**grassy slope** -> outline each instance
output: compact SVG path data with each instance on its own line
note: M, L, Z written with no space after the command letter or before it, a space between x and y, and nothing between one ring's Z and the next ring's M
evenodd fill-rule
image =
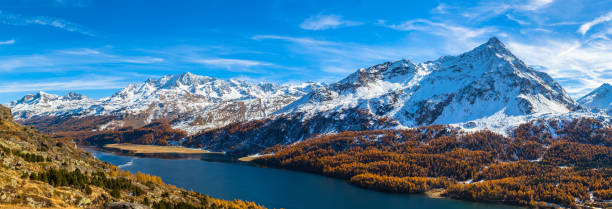
M264 208L251 202L246 202L237 200L231 201L216 199L197 193L185 190L162 182L157 178L142 174L134 175L119 169L115 166L95 159L90 153L77 148L73 142L60 139L52 139L27 126L23 126L12 121L10 110L0 105L0 144L3 148L0 152L0 208L26 208L30 207L55 208L105 208L108 204L116 202L132 202L154 206L154 203L174 204L181 203L198 208L209 208L213 207L226 208ZM113 196L108 188L100 187L90 184L91 193L87 194L86 190L74 185L56 186L41 180L31 180L28 176L34 174L40 174L52 168L70 171L79 170L91 180L95 172L101 172L109 179L123 179L130 183L133 188L137 187L144 191L142 195L131 195L132 190L120 190L118 195ZM39 156L43 161L27 160L26 155Z

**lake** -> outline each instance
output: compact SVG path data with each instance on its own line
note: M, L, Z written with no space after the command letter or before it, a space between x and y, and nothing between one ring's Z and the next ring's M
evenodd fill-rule
M282 169L264 168L236 163L203 161L196 159L173 159L141 158L129 156L122 156L94 150L87 150L93 153L95 157L103 161L109 162L131 172L139 172L147 173L161 177L164 182L222 199L238 199L252 201L270 208L303 209L336 209L340 208L363 209L404 209L411 208L446 209L450 208L467 209L488 209L492 208L515 209L520 207L498 204L479 203L448 199L436 199L421 195L396 194L379 192L360 188L348 184L343 180L307 173Z

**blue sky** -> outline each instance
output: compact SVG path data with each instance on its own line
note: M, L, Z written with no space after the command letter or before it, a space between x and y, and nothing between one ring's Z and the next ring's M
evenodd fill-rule
M539 66L562 84L572 96L577 97L605 82L612 82L612 0L581 1L567 0L472 1L290 1L201 1L27 0L0 0L0 104L40 90L60 94L75 91L94 98L108 96L131 82L139 82L151 77L188 72L227 79L232 78L271 82L335 81L360 68L386 61L405 58L417 62L433 60L443 55L454 55L471 49L493 36L497 36L518 56L531 65Z

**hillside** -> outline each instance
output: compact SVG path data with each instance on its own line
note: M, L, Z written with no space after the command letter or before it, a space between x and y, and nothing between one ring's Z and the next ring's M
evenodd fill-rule
M77 148L73 142L60 139L52 139L40 133L31 127L18 124L12 121L11 110L0 105L0 154L1 158L0 175L0 208L36 207L53 208L144 208L157 208L264 208L253 203L240 201L228 201L216 199L197 193L188 191L163 183L161 178L140 173L134 174L120 170L116 166L102 162L96 159L88 152Z
M354 185L375 190L400 193L415 193L436 192L448 197L473 201L496 202L528 206L536 208L562 207L571 208L612 208L612 129L593 119L577 119L573 120L535 121L520 126L507 137L488 131L465 133L455 128L439 125L421 127L416 129L345 132L317 137L290 145L269 148L260 156L251 162L264 166L292 169L311 172L343 179Z

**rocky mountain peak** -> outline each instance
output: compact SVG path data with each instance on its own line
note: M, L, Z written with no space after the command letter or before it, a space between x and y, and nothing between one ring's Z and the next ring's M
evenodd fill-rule
M78 100L87 99L87 97L79 93L74 92L70 92L68 93L62 97L62 99L67 100Z
M304 113L309 117L315 117L320 114L330 114L352 109L359 109L377 116L395 119L405 126L414 126L434 124L456 124L489 117L497 114L510 117L540 113L565 113L574 109L577 105L556 82L545 73L533 70L511 53L499 39L494 37L472 50L457 56L447 56L434 61L415 64L407 60L388 62L361 69L338 82L330 85L327 89L314 92L287 106L280 114Z

